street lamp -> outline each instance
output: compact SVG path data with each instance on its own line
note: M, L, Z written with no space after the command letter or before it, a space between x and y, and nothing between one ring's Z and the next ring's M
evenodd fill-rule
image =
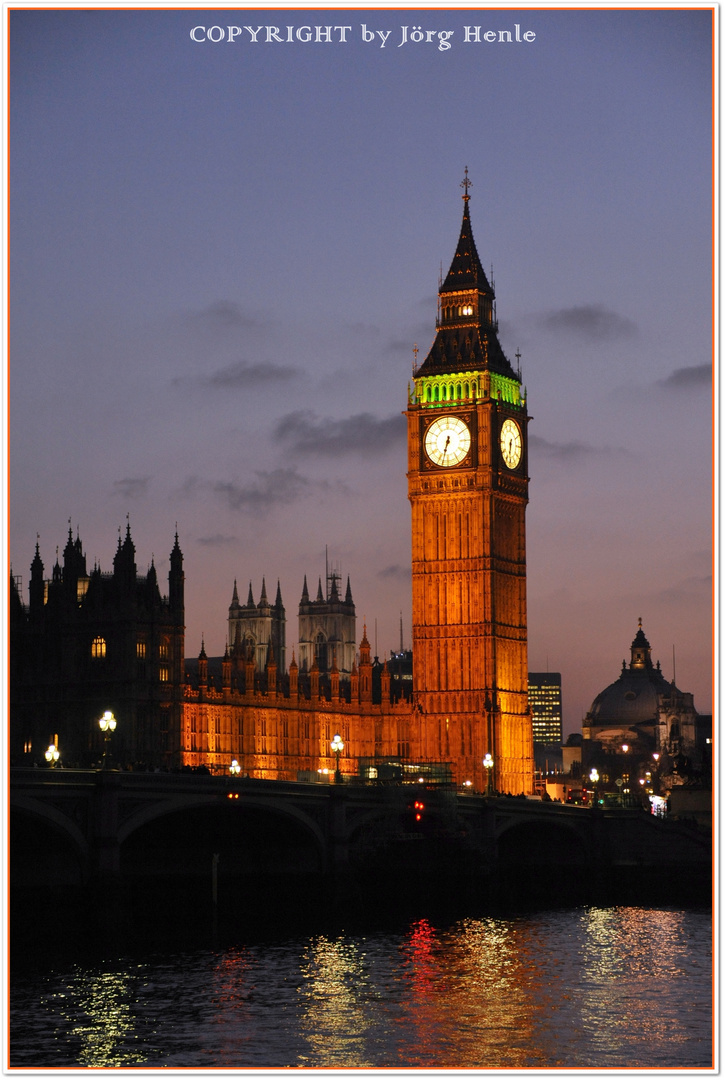
M342 783L343 781L342 774L340 770L340 755L344 748L344 744L339 734L336 733L331 743L331 748L336 756L335 783Z
M237 760L234 758L229 768L230 773L234 776L238 776L241 770L241 768Z
M486 775L487 779L486 784L486 795L492 795L492 770L494 765L494 761L490 753L487 752L483 760L483 765L486 770Z
M599 780L599 776L598 772L596 768L592 768L589 777L593 789L592 804L593 809L597 804L597 792L596 785Z
M104 748L102 762L102 768L108 768L108 751L111 735L115 730L117 722L114 715L110 710L106 710L103 715L99 720L99 725L101 730L104 734Z
M50 744L45 753L45 757L51 768L55 766L59 758L59 752L55 744Z

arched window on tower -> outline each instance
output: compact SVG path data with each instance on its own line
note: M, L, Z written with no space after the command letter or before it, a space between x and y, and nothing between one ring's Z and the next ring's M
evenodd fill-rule
M106 654L106 640L101 636L96 636L93 640L91 646L91 655L93 659L105 658Z

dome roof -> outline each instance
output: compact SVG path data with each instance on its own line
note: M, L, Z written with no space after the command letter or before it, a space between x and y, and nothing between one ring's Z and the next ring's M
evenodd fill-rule
M672 686L662 674L658 663L656 667L652 664L650 646L642 630L640 621L639 628L631 647L632 660L628 668L625 661L619 679L608 686L594 699L587 718L595 726L614 724L639 725L653 722L657 719L659 695L671 693Z

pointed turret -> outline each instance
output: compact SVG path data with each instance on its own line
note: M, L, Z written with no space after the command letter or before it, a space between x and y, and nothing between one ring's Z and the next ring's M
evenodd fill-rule
M39 616L43 609L45 601L44 568L40 555L39 548L39 537L36 541L35 555L30 567L29 597L30 603L30 614L32 620Z
M127 517L127 526L125 539L122 545L119 533L119 545L114 560L114 575L128 587L135 584L136 574L135 550L130 531L130 523Z
M250 581L249 585L249 589L247 603L247 608L252 608L256 607L253 597L252 582Z
M299 683L298 685L299 671L295 656L294 650L293 648L292 656L292 660L289 667L289 682L290 698L293 699L297 697L299 692Z
M491 371L512 379L517 377L498 340L494 290L483 269L474 241L469 211L468 189L471 185L466 168L465 178L461 186L465 188L463 217L457 246L447 275L439 290L439 312L435 340L425 360L415 373L416 377L455 373L463 374L478 371Z
M179 545L178 530L175 534L174 545L170 554L170 566L168 578L169 584L169 600L172 613L178 622L183 623L184 615L184 585L183 556Z
M301 599L301 603L309 603L309 595L306 574L304 577L303 589Z
M316 598L316 602L321 603L319 602L324 602L324 597L322 589L321 578L318 578L318 590Z
M199 686L206 688L208 685L208 660L205 648L204 639L202 634L201 649L198 658L198 676Z
M631 659L630 668L633 670L653 668L651 657L651 646L644 633L642 627L642 619L638 619L638 630L632 643L631 648Z
M160 603L160 594L158 586L157 574L154 561L152 555L152 561L147 574L145 587L148 599L151 604Z
M350 579L348 574L346 591L345 598L345 604L352 604L353 602L351 591Z
M224 655L222 659L222 688L227 690L231 688L231 670L232 666L231 662L231 658L228 646L225 646Z

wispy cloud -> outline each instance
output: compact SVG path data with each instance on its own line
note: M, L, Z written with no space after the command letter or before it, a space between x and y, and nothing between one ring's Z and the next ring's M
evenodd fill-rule
M279 505L287 505L302 497L310 488L310 481L293 469L279 469L268 472L256 472L256 480L249 484L242 485L231 482L217 482L212 485L214 492L223 497L231 509L237 511L250 511L259 514Z
M218 547L236 543L237 538L233 536L225 536L218 533L214 535L206 537L199 537L196 542L206 547Z
M188 322L193 326L202 330L215 332L221 330L227 331L231 329L248 329L260 326L259 320L245 312L234 302L227 300L219 300L199 311L190 313L187 317Z
M398 414L382 419L367 413L359 413L344 419L336 420L320 418L310 411L300 410L284 415L275 426L273 437L279 443L286 444L289 449L298 454L323 455L353 453L378 454L403 441L405 436L405 419Z
M532 454L563 463L567 463L590 459L594 457L610 457L625 454L625 450L621 448L603 447L598 447L578 441L573 441L562 443L553 442L532 434L529 440L529 447Z
M543 328L551 332L573 336L589 341L600 342L627 339L636 337L638 330L637 325L631 320L598 304L589 304L560 309L538 316L538 321Z
M666 391L678 391L694 389L710 389L712 385L712 369L710 364L702 364L677 369L665 378L656 381L656 385Z
M217 370L207 375L199 376L199 383L204 386L222 389L247 388L260 384L286 381L295 377L297 373L294 368L278 365L271 362L260 362L251 364L245 361L238 361Z
M399 564L391 564L378 572L377 576L382 579L388 579L396 581L409 581L412 575L411 567Z
M113 494L118 495L124 498L133 499L142 497L147 493L151 477L147 476L142 477L126 478L119 480L113 482Z
M712 596L712 590L713 580L711 574L696 576L690 576L678 582L673 583L653 595L654 599L667 603L691 603L695 597L699 603Z

